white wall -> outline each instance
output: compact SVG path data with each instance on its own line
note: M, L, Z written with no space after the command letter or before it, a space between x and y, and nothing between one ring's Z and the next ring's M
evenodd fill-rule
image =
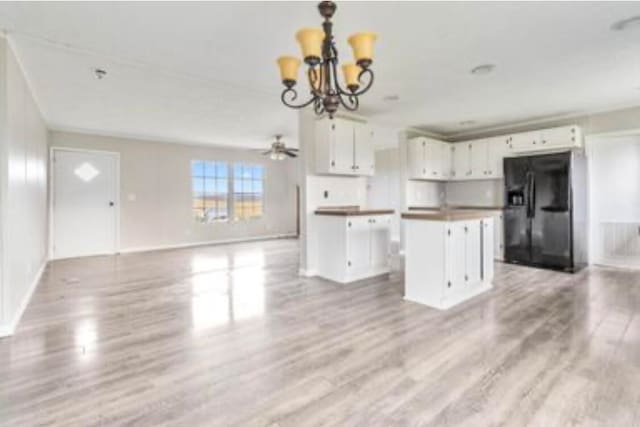
M400 161L398 147L381 149L375 152L375 176L368 178L367 189L367 198L369 203L369 207L377 209L386 209L390 208L395 211L391 225L391 240L398 241L400 233L400 222L401 200L400 194L398 190L400 185L399 163Z
M2 240L1 291L0 335L11 334L29 300L47 260L48 213L47 194L47 130L18 61L8 41L0 37L0 117L1 174L0 186L1 208L0 212Z
M120 153L120 241L121 251L127 251L220 241L294 234L296 230L295 177L297 160L273 161L255 151L215 147L196 146L53 131L50 135L50 146L110 151ZM255 220L201 224L193 220L191 205L191 189L190 162L197 159L260 164L265 165L265 201L263 218Z
M589 171L590 233L590 245L591 263L640 268L640 134L631 136L607 137L597 137L589 138L587 144L587 154Z

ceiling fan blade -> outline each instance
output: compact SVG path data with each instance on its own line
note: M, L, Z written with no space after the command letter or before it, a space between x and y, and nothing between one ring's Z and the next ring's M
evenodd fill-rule
M290 150L285 150L284 152L287 156L295 158L296 156L297 158L297 154L294 153L289 151Z
M297 152L300 150L297 148L287 148L287 150L295 152Z
M268 155L273 151L269 150L267 151L265 151L260 154L264 155Z

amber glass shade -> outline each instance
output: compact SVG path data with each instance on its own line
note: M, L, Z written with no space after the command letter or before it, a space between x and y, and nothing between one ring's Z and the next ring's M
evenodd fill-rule
M353 87L358 88L359 84L358 78L361 71L361 67L355 64L351 63L347 63L342 66L345 82L348 88L350 89Z
M355 60L357 64L366 67L372 62L373 56L373 45L378 36L375 33L369 32L356 33L347 39L353 50Z
M297 58L290 56L282 56L277 59L277 61L280 71L281 78L284 83L291 82L296 83L298 75L298 71L301 61Z
M312 65L315 65L320 62L321 57L322 45L325 35L323 30L319 28L305 28L300 30L296 34L296 38L300 45L305 62Z

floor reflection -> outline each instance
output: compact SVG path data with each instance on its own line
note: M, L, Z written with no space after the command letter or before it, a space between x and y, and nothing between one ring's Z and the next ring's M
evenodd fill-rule
M74 331L74 341L78 351L78 360L88 360L92 358L95 353L95 349L98 337L96 322L94 319L84 319L75 326Z
M192 292L192 300L191 304L193 328L197 331L232 323L236 321L258 317L263 315L265 310L265 272L263 268L265 260L263 251L251 251L237 254L233 260L234 269L197 274L191 278ZM219 268L227 258L202 257L194 260L191 268L195 271L204 271Z

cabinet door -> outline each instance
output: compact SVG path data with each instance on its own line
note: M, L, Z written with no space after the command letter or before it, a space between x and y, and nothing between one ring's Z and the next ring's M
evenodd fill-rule
M495 233L494 229L495 225L495 218L488 218L483 220L482 221L482 265L481 280L484 282L489 282L493 279L494 273L494 241Z
M409 179L423 179L426 173L425 158L425 154L424 154L426 142L424 138L419 137L417 138L413 138L408 141L407 152L407 160Z
M335 118L331 126L332 137L331 141L333 149L332 164L334 173L339 174L347 174L351 175L355 174L354 165L354 130L353 123L349 121Z
M576 147L581 145L580 135L577 126L567 126L563 127L548 129L541 131L541 135L540 148L560 148L565 147L569 148Z
M462 289L465 285L466 264L465 260L466 256L465 244L466 236L464 229L465 222L457 221L459 222L451 222L447 224L447 261L448 279L445 290L445 295L453 294Z
M366 216L355 216L351 218L347 218L347 271L351 274L357 274L368 270L370 263L370 225L369 221L370 217Z
M510 149L514 152L524 152L537 150L540 143L540 134L537 130L533 132L529 132L510 135L509 138Z
M474 179L484 179L488 178L488 158L487 154L488 150L488 146L487 141L483 140L469 142L470 148L471 173L470 177Z
M371 258L370 261L371 267L377 269L387 267L389 263L390 228L391 224L391 216L372 216L370 219L370 246L371 244L370 253Z
M437 141L427 140L425 147L425 156L426 160L425 173L424 177L427 179L436 180L442 179L441 172L442 174L441 167L442 158L441 147L441 143Z
M494 258L498 260L504 260L504 216L502 213L494 218Z
M470 144L466 143L454 143L453 146L453 173L452 177L456 180L465 180L470 179L471 172L470 155L471 148Z
M482 267L482 259L481 255L483 249L481 235L482 232L481 227L482 226L481 221L476 220L474 221L464 221L465 243L465 265L466 263L465 281L466 285L474 285L481 281Z
M450 180L452 173L452 151L451 144L447 143L441 143L441 166L440 164L441 170L441 177L445 180Z
M506 138L498 137L496 138L492 138L487 141L487 163L488 177L492 179L497 178L503 178L504 174L503 163L504 158L509 156L510 151L509 142Z
M354 170L357 175L365 175L370 176L374 175L374 162L374 147L373 130L365 124L359 123L354 123L354 154L355 158L354 163Z

